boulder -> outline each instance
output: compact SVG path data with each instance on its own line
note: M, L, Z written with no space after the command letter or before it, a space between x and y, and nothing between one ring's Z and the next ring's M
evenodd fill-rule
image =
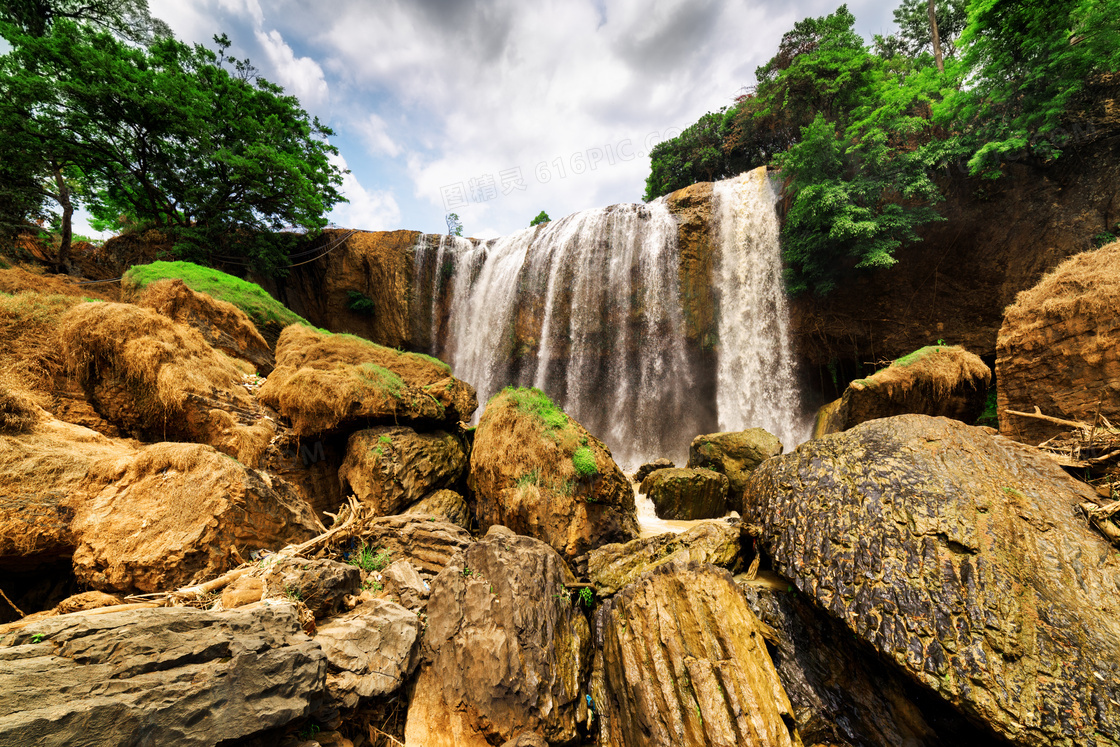
M1039 420L1009 414L1008 410L1033 413L1036 406L1047 416L1093 423L1098 411L1113 423L1120 423L1120 241L1095 250L1084 252L1066 260L1029 290L1021 292L1006 312L998 335L996 365L999 426L1000 432L1022 442L1038 444L1070 428Z
M126 603L120 597L97 591L88 591L69 597L61 602L54 608L53 613L59 615L86 611L106 607L122 605Z
M838 404L826 405L827 412L818 415L814 430L815 436L846 430L868 420L910 413L949 417L971 424L981 415L985 407L988 387L991 382L991 369L976 355L959 346L936 345L924 347L898 359L869 377L849 382Z
M405 560L399 560L390 564L382 573L382 581L384 590L388 596L407 609L413 611L422 611L426 606L430 593L430 584L425 582L413 565Z
M357 541L380 551L388 551L391 561L407 560L422 574L433 576L442 571L456 554L470 545L473 540L469 532L458 526L427 516L411 514L376 518L366 522Z
M176 323L153 311L130 304L86 303L72 307L60 320L58 333L69 371L82 383L87 398L100 416L144 441L178 440L209 444L251 466L259 465L277 428L247 389L250 379L229 357L214 350L198 331Z
M360 698L386 695L398 689L419 664L422 625L416 614L391 601L376 599L363 603L347 614L333 618L318 628L315 639L328 659L327 685L332 694L346 707L353 708Z
M221 597L222 609L232 609L257 602L264 596L265 591L264 582L255 576L243 575L236 578L222 590Z
M296 434L302 437L336 431L346 425L379 420L393 422L403 421L446 426L470 419L477 406L475 391L467 384L453 378L447 365L431 357L398 351L351 335L335 335L299 324L287 326L281 334L276 347L276 367L258 393L260 400L289 419Z
M740 541L740 527L737 521L705 521L680 533L666 533L652 537L636 539L624 544L618 543L605 545L592 551L589 555L587 566L588 577L600 599L611 596L635 580L645 572L657 566L676 562L680 560L711 564L732 569L739 563Z
M794 708L799 733L806 744L888 747L939 747L943 745L978 745L999 743L999 739L976 726L941 699L925 691L890 664L883 662L870 646L855 639L845 627L793 589L792 584L780 577L766 578L760 577L740 584L753 611L761 622L774 632L768 639L768 649L782 684Z
M122 283L122 300L153 310L178 323L192 328L199 332L214 349L249 363L263 376L269 375L274 367L273 352L248 315L235 305L189 288L181 279L169 278L142 286Z
M467 548L434 580L428 608L428 627L424 642L425 656L409 707L405 733L406 745L481 747L504 742L526 731L536 731L551 744L571 743L578 737L577 723L586 716L585 690L591 644L588 622L564 592L575 579L558 553L543 542L494 526L483 539Z
M678 745L801 745L790 705L762 638L764 630L728 572L710 565L676 563L657 567L602 604L595 616L596 638L602 647L596 652L591 692L600 721L599 744L605 747L668 747Z
M0 647L0 743L70 746L169 744L185 747L208 747L308 716L324 691L327 663L318 645L301 632L293 605L273 604L248 609L212 613L191 608L148 608L95 615L68 615L41 620L7 635Z
M745 521L763 526L759 544L776 571L914 681L1009 741L1022 745L1108 745L1120 731L1120 627L1116 594L1120 584L1120 556L1074 512L1077 504L1094 499L1094 493L1039 452L952 419L906 415L876 420L803 444L796 452L765 462L751 477Z
M675 464L670 460L666 458L659 458L641 465L633 476L633 481L640 485L648 475L657 470L675 467Z
M467 455L459 439L445 432L420 433L403 426L382 426L355 432L350 435L345 459L339 472L343 493L352 491L361 502L372 508L376 515L398 515L431 491L451 486L459 480L467 464Z
M469 531L472 519L469 506L461 495L451 490L441 489L426 496L406 510L405 514L417 514L434 516L463 528Z
M761 428L752 428L743 431L733 432L723 432L697 436L690 445L687 467L709 469L727 476L729 483L727 502L730 510L742 512L743 497L749 475L762 462L783 452L783 446L777 437Z
M256 548L277 549L289 543L304 541L325 531L308 505L284 482L249 468L205 445L176 443L150 444L135 455L104 459L90 466L89 481L105 487L74 507L72 530L78 546L73 556L74 573L81 582L103 591L140 592L166 591L214 577L239 562L230 555L235 548L243 557Z
M640 492L647 495L654 505L656 514L660 519L677 520L688 520L716 518L727 513L728 478L720 473L706 469L671 468L658 470L647 476L641 485Z
M264 596L270 598L289 598L303 602L317 620L337 614L343 610L346 595L357 595L360 591L362 576L361 571L355 566L327 559L310 559L298 557L266 558L266 568L261 577L264 587Z
M99 485L91 485L88 477L93 464L102 459L127 459L135 454L135 450L124 442L108 438L88 429L39 415L36 407L36 422L21 433L0 432L0 571L9 572L33 570L36 566L71 557L77 544L70 525L75 511L92 490L96 491Z
M476 515L481 530L497 524L544 541L570 560L600 545L636 538L638 531L632 487L611 457L609 449L554 405L539 390L506 388L490 400L476 430L471 454L469 483L476 494Z

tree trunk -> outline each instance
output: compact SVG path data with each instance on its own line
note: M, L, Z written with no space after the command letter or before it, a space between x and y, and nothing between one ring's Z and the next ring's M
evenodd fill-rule
M72 225L73 205L71 199L71 191L65 180L59 164L52 162L55 180L58 191L56 198L62 209L61 240L56 263L59 272L68 273L70 269L70 254L72 239Z
M939 71L944 72L944 64L937 23L936 19L935 0L928 0L928 11L931 30L932 43L933 47L936 64Z

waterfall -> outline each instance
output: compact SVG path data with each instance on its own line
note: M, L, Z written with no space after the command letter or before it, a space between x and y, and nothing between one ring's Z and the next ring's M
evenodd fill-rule
M680 296L678 226L664 198L642 205L619 205L584 211L498 239L480 241L449 237L422 237L415 250L416 304L413 319L415 339L431 343L428 351L451 364L456 376L475 386L481 405L506 385L537 386L611 448L617 462L628 468L663 455L682 465L693 436L721 429L767 428L792 447L797 404L784 295L781 286L774 195L763 170L716 184L711 237L722 249L715 282L719 345L712 347L715 331L688 330Z
M775 207L776 195L764 167L715 184L713 190L713 216L717 224L721 254L717 271L719 355L716 397L720 431L734 431L759 426L776 435L788 451L806 438L792 350L787 298L784 291L779 244L780 226Z

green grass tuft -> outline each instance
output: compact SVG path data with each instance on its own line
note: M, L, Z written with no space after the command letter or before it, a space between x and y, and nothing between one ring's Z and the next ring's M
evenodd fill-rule
M598 470L594 454L590 448L586 446L582 446L572 454L572 461L578 475L585 478L590 477L596 474Z
M946 350L949 346L937 345L923 347L913 352L899 358L894 361L892 365L899 366L908 366L929 355Z
M170 278L180 279L191 289L231 303L246 313L258 327L272 322L283 326L298 323L310 326L307 321L286 307L257 285L220 271L185 261L168 262L158 261L145 265L132 266L125 274L121 285L143 288L153 282Z
M570 419L563 411L554 404L548 396L539 389L533 388L508 387L500 393L508 396L511 402L519 411L537 418L546 430L561 431L570 426Z
M405 386L400 376L386 368L372 363L364 363L357 366L358 375L364 382L384 392L388 392L393 398L399 398Z
M367 572L379 571L387 567L390 563L390 551L386 550L379 551L369 545L363 544L360 549L350 555L348 563L361 569Z

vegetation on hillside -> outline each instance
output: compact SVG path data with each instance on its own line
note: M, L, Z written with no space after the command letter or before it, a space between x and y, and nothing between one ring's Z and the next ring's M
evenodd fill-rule
M156 281L172 278L180 279L188 287L197 292L205 293L217 299L231 303L246 313L258 328L271 324L281 327L296 323L308 325L307 321L290 310L257 285L214 269L183 261L171 262L160 261L131 267L122 278L122 287L130 291L138 291Z
M855 18L843 4L831 15L801 20L781 39L776 54L756 71L757 86L721 112L707 114L677 137L653 148L645 198L649 200L698 181L721 179L764 164L782 168L790 203L782 235L789 291L825 294L857 269L892 265L896 248L917 238L914 228L939 217L931 205L941 197L933 176L948 167L994 179L1013 161L1049 163L1079 134L1078 114L1086 87L1095 77L1120 69L1120 0L1026 0L936 0L936 25L930 23L928 0L904 0L894 13L899 32L867 44L854 30Z
M215 37L216 51L176 41L164 25L150 19L144 0L99 0L85 4L66 0L6 0L0 7L0 34L12 48L0 58L0 225L11 232L54 216L62 237L58 263L66 267L73 211L80 202L105 229L139 225L161 227L174 236L179 257L207 262L216 255L230 257L266 275L284 268L286 247L268 232L292 228L315 233L326 225L325 213L340 200L341 170L328 159L338 152L326 139L334 133L301 108L297 99L259 76L249 61L228 57L229 38Z

